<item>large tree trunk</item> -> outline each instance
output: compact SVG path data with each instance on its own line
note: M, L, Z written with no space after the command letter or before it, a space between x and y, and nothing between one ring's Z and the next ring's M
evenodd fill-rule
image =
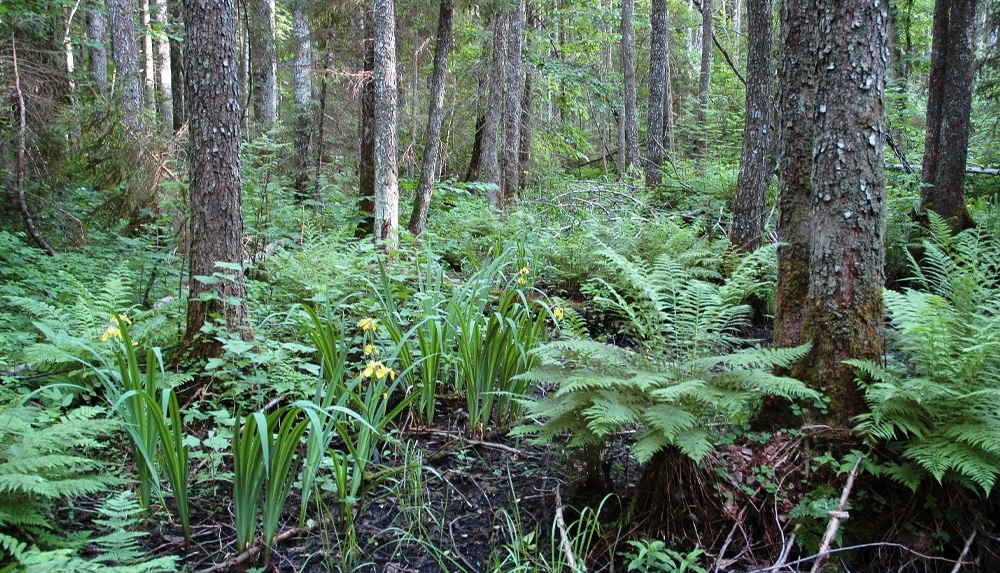
M251 97L256 127L265 132L271 129L277 120L277 86L276 69L277 63L275 45L275 0L250 0L248 8L251 69Z
M375 65L373 18L371 12L366 9L363 27L364 57L361 75L359 137L359 210L362 218L356 231L356 236L365 236L374 233L375 161L375 88L373 80Z
M509 11L507 17L509 25L506 49L506 61L505 102L503 136L503 174L501 207L505 207L513 203L517 197L520 179L520 159L518 149L520 141L521 99L522 91L522 35L524 15L524 0L518 0L513 9Z
M95 90L99 93L103 94L107 92L108 85L107 76L106 26L105 17L103 12L100 8L88 10L86 14L86 27L88 43L88 67Z
M697 125L699 132L698 152L700 157L705 158L707 153L708 141L708 114L710 98L710 91L713 45L713 23L714 9L712 0L702 0L701 55L699 82L699 93L700 103L697 116Z
M779 244L777 253L778 273L775 302L774 333L775 345L779 347L797 346L803 342L801 334L804 326L805 301L808 295L809 281L811 207L810 198L811 188L815 78L816 30L818 14L817 0L781 0L781 14L778 111L779 116L778 191L779 216L777 226Z
M651 36L646 141L646 152L647 158L645 163L646 187L653 188L659 186L662 180L664 117L664 93L666 92L668 47L667 0L653 0L651 12Z
M738 176L737 191L733 207L733 225L729 239L737 248L752 251L759 246L764 224L764 212L767 190L774 171L773 163L768 154L771 139L772 81L771 55L772 51L772 15L771 0L748 0L748 46L745 124L744 128L742 153Z
M453 38L453 0L441 0L440 5L431 86L430 100L420 179L408 227L411 233L418 236L426 225L431 197L436 177L441 145L441 131L444 115L444 101L448 60Z
M292 39L294 55L293 80L293 92L294 114L293 120L294 172L293 184L298 199L303 200L307 197L308 169L314 154L312 134L313 103L312 70L312 47L307 8L308 0L296 0L293 5Z
M398 227L398 207L399 201L398 176L397 89L394 0L374 0L373 10L375 66L374 80L375 94L375 191L374 234L376 242L384 242L385 249L389 249L395 244Z
M151 28L151 14L149 0L141 0L141 10L143 29L144 86L144 96L146 105L149 110L154 113L156 112L156 96L155 87L156 83L155 70L155 62L153 46L153 40Z
M185 339L193 344L191 353L196 356L219 356L223 347L216 340L198 336L208 316L217 314L223 317L226 329L246 339L252 339L247 317L242 259L243 230L240 167L240 106L237 82L235 9L232 0L184 0L187 67L186 73L190 135L190 260L188 318ZM227 277L215 284L207 284L202 280L216 272ZM229 263L223 268L217 268L216 263Z
M838 427L851 428L853 417L865 410L863 399L856 386L854 368L843 363L848 359L882 360L884 345L884 309L882 290L884 281L886 204L884 170L886 51L888 12L887 0L842 0L838 3L821 5L817 30L827 31L820 40L816 69L815 122L811 199L812 229L808 298L802 337L814 343L809 355L797 365L797 375L814 388L824 388L830 400L827 422Z
M622 70L624 81L624 116L625 156L624 167L626 172L631 169L640 169L640 158L638 148L638 129L637 94L635 70L634 4L634 0L623 0L622 6L621 39L622 45L621 50Z
M976 0L937 0L935 5L928 99L926 135L922 169L921 209L933 211L950 222L955 233L975 225L967 209L964 191L964 181L967 158L972 91L974 75L974 34L976 7Z
M491 207L501 207L502 197L498 151L498 136L504 90L505 51L508 19L506 12L499 12L493 21L493 33L489 66L489 75L488 96L485 114L481 148L481 181L497 185L496 189L491 189L488 194L488 201Z
M107 0L108 18L111 26L112 46L112 57L115 67L117 97L121 104L125 123L134 127L138 125L143 102L143 90L139 67L139 62L135 28L136 20L131 0Z
M169 25L166 0L156 0L156 21L160 28L157 34L157 52L160 62L159 85L161 96L159 111L162 123L169 129L173 129L174 125L172 68L171 53L168 31Z

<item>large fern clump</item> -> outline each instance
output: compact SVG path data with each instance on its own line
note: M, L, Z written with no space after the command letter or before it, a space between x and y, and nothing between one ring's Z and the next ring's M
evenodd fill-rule
M988 494L1000 471L1000 275L1000 241L971 230L952 236L948 225L930 211L931 236L923 242L924 256L919 263L911 257L914 287L898 292L887 290L884 295L892 327L889 331L890 360L885 366L871 361L854 361L870 412L860 417L859 430L875 441L886 441L903 456L903 462L888 469L893 478L915 489L928 474L938 481L951 477Z
M53 530L50 513L53 502L60 498L69 498L104 491L115 478L104 472L105 464L95 459L91 452L102 446L99 439L110 434L117 424L103 417L99 409L87 407L74 409L65 414L37 407L14 404L0 408L0 545L7 557L23 550L29 542L45 546L47 540L55 542L60 535Z
M660 449L673 445L696 461L712 450L714 440L707 423L740 423L755 413L764 395L778 395L793 399L817 399L818 395L797 380L771 374L774 366L786 367L805 354L807 347L788 349L768 349L755 346L740 336L750 317L750 308L738 303L758 286L738 267L728 280L696 257L682 262L668 254L660 255L652 265L635 262L607 248L602 253L614 271L617 285L602 279L596 300L627 321L627 331L635 340L635 348L626 348L574 336L545 345L540 352L540 365L524 376L537 383L553 383L554 390L527 405L528 412L540 423L520 426L515 433L534 435L539 442L552 442L568 436L568 445L593 451L602 447L624 429L636 429L631 449L640 462L648 461Z

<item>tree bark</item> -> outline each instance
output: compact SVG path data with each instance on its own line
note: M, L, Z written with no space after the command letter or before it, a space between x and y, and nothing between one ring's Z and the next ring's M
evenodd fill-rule
M498 146L499 125L504 93L504 73L506 56L505 52L508 20L506 12L499 12L494 19L489 70L488 98L486 107L481 147L481 180L498 186L487 193L490 207L501 208L502 198Z
M622 7L621 38L622 46L621 50L622 70L624 82L624 122L625 156L624 167L626 172L632 169L640 169L640 160L638 148L638 129L637 94L635 70L634 4L634 0L623 0Z
M156 112L156 98L155 87L156 83L155 70L155 62L153 46L153 40L151 28L151 14L149 0L140 0L141 12L143 28L143 47L144 69L144 98L146 105L151 112Z
M779 347L797 346L803 342L801 334L804 326L805 301L808 295L811 234L811 205L810 200L812 171L813 115L815 92L815 56L817 49L816 29L818 24L818 0L781 0L778 107L779 120L778 185L778 201L779 213L777 232L779 244L777 254L778 273L775 302L774 333L775 345Z
M528 187L530 180L530 172L532 137L532 125L533 75L534 71L529 67L525 67L524 84L521 100L520 136L519 153L519 188L522 192ZM536 22L531 3L526 3L525 8L525 24L533 33L536 29ZM525 44L529 41L525 38Z
M292 41L294 54L293 81L293 92L294 114L293 120L294 172L293 185L298 199L303 200L307 197L308 171L313 156L312 121L314 110L312 78L312 62L313 56L308 14L308 0L296 0L293 5Z
M949 222L955 233L975 226L966 206L964 187L965 168L967 159L972 92L975 62L974 49L976 0L937 0L934 13L933 35L927 109L925 146L922 166L921 209L933 211Z
M88 43L88 67L96 92L102 94L107 93L108 86L107 75L106 24L104 13L99 9L89 9L86 14L86 27Z
M851 428L853 417L864 411L864 401L856 386L854 368L843 363L848 359L882 360L884 348L884 309L882 290L884 281L886 204L884 170L886 51L888 15L887 0L845 0L821 5L818 28L821 34L816 71L816 83L811 206L812 238L807 305L802 336L814 342L810 353L797 366L799 377L814 388L823 388L830 401L827 422L838 427Z
M738 176L737 191L733 207L733 226L729 237L735 247L751 252L759 247L764 223L764 213L767 191L774 170L772 161L768 154L771 139L772 81L771 55L772 51L772 13L771 0L747 0L748 30L748 44L746 106L742 153Z
M699 131L699 142L698 152L700 157L704 159L707 153L708 141L708 114L710 98L710 90L713 42L713 21L714 11L712 0L702 0L701 57L699 84L699 93L700 103L697 116L697 123Z
M121 104L124 118L127 125L134 127L138 125L143 102L143 91L139 68L139 62L135 28L136 20L131 0L107 0L107 12L111 27L112 45L112 57L115 67L116 84L118 93L117 97Z
M387 251L395 245L398 226L398 206L399 202L398 177L397 87L394 0L373 0L375 70L374 77L375 99L375 194L374 229L375 242L382 243Z
M444 115L444 101L448 61L453 39L453 0L441 0L440 5L432 77L429 109L420 179L408 227L412 234L419 235L426 225L431 197L436 177L441 145L441 131Z
M206 340L198 335L209 316L220 314L228 331L237 332L245 341L253 338L247 321L246 292L242 267L243 239L240 163L240 113L237 70L235 7L232 0L184 0L187 65L186 74L190 136L190 257L188 317L185 340L192 343L192 356L221 356L222 344L215 340ZM208 284L203 280L218 271L226 277L214 284ZM217 263L227 263L226 268L217 268Z
M524 0L518 0L513 8L508 12L507 19L509 24L506 49L506 71L503 140L503 175L501 207L507 207L517 200L520 178L520 159L519 155L522 84L522 35L524 15Z
M251 81L251 97L256 127L263 132L269 131L277 120L277 86L276 69L277 63L275 45L275 0L250 0L248 5Z
M173 128L175 132L179 131L187 121L185 92L186 88L185 73L185 61L182 41L170 36L169 43L171 68L173 104ZM171 17L174 22L182 22L184 18L183 13L183 3L175 0L171 5Z
M645 174L647 188L654 188L660 185L662 180L664 116L667 68L668 46L667 0L653 0L651 11L651 35L647 117Z
M161 95L159 110L161 120L167 128L173 129L174 125L172 68L170 43L168 34L169 24L166 0L155 0L156 20L159 27L156 37L157 46L156 50L160 62L159 79L159 87Z

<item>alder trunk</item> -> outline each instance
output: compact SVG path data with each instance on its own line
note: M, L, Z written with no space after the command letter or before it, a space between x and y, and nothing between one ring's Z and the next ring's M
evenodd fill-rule
M374 232L375 162L375 89L373 78L375 67L373 17L370 10L366 10L363 27L364 57L360 80L360 100L359 143L359 210L362 218L355 236L365 236Z
M506 39L508 24L507 13L501 12L496 15L493 24L493 33L489 66L488 100L486 106L481 146L481 180L498 186L488 192L488 200L490 207L501 208L502 198L498 145L499 125L504 95L504 75L506 55Z
M240 105L237 81L235 8L232 0L184 0L187 65L186 74L190 136L189 163L190 244L189 295L186 340L192 343L192 354L196 356L220 356L222 345L214 339L200 336L201 328L211 315L221 316L228 331L238 333L244 339L253 339L247 320L246 293L242 264L243 254L243 230L240 164Z
M173 86L171 52L168 32L169 24L166 0L156 0L156 20L158 27L156 38L156 50L160 65L158 78L161 97L159 104L159 113L162 123L169 129L173 129L174 125L173 96Z
M843 0L820 6L818 29L821 33L816 73L811 209L812 240L810 254L809 287L802 337L813 342L812 351L797 366L797 374L814 388L823 388L830 401L826 422L838 427L851 428L853 417L865 410L863 399L856 386L854 368L843 363L848 359L882 360L884 348L884 307L882 295L885 257L885 191L883 145L885 137L885 115L884 104L887 56L888 1L884 0Z
M667 36L668 32L667 19L667 0L653 0L651 12L651 36L646 141L646 160L645 165L646 187L653 188L659 186L662 180L664 118L665 100L664 95L667 89L667 65L668 51Z
M293 161L294 177L293 184L297 199L303 200L307 197L308 175L309 166L314 154L312 123L314 112L312 77L312 64L313 54L309 24L307 0L296 0L293 5L292 40L294 54L293 71L293 143L295 154Z
M698 152L703 159L706 155L708 144L708 114L710 98L710 89L713 47L713 21L714 11L712 0L702 0L701 57L699 84L699 93L700 103L697 116L697 126L700 131Z
M440 5L431 86L431 92L420 179L408 227L411 233L418 235L422 232L426 224L432 192L435 183L441 146L441 131L444 115L444 101L447 74L448 60L453 38L453 0L441 0Z
M251 80L251 100L258 129L265 132L271 129L277 120L277 63L275 45L275 7L274 0L250 0L248 8Z
M501 207L509 206L516 200L520 181L520 159L519 154L522 83L522 35L524 15L524 0L518 0L513 9L508 12L508 32L506 50L504 123L503 132L503 155L502 159L503 173Z
M737 190L733 206L733 225L729 238L735 247L747 251L753 251L759 247L764 224L764 211L767 192L774 170L773 163L768 154L771 139L772 121L772 69L771 64L772 42L772 9L770 0L747 0L748 30L748 50L746 88L746 106L742 153L738 175Z
M104 13L99 9L89 9L86 14L86 28L88 44L88 68L96 92L102 94L107 93L108 84L107 77L106 23Z
M394 0L374 0L373 7L375 70L374 75L375 107L375 134L374 138L375 158L374 233L375 241L383 244L388 251L395 244L398 227L398 207L399 201L398 178L397 88Z
M640 163L638 140L638 127L637 94L635 70L634 4L634 0L623 0L622 7L621 38L621 50L622 70L624 82L624 135L625 153L624 166L626 172L632 169L639 169Z
M107 0L107 8L112 40L112 57L115 68L115 82L118 100L122 107L124 121L131 127L137 127L143 103L143 86L140 74L137 40L135 29L136 25L135 14L131 0Z

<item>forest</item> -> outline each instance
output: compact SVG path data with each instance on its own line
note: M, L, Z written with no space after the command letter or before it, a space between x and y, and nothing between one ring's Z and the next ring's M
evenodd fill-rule
M0 562L3 572L716 572L1000 571L1000 278L1000 3L963 0L6 0L0 3Z

